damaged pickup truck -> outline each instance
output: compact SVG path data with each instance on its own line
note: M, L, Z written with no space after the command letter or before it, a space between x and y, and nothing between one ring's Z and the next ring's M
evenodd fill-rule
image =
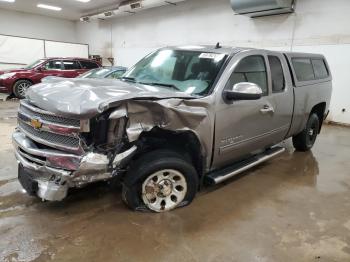
M28 194L35 195L44 200L59 201L66 197L70 188L78 188L97 181L118 180L122 183L122 198L129 207L135 210L148 209L157 212L167 211L190 203L203 184L216 184L283 152L284 148L276 145L291 136L296 150L307 151L312 147L328 112L332 89L331 73L323 55L292 53L286 53L244 48L225 48L218 46L167 47L156 51L145 57L127 72L120 80L58 79L36 85L30 88L25 99L21 101L18 116L18 126L13 135L13 143L19 164L18 179Z

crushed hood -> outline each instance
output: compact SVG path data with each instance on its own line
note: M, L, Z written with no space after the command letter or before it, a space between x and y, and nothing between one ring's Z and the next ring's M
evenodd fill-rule
M26 96L29 101L36 106L45 110L64 116L80 119L88 119L106 110L119 104L123 101L131 99L156 99L175 98L190 99L195 97L188 94L163 87L159 87L126 82L118 80L100 79L78 79L54 78L49 81L32 86L27 92Z

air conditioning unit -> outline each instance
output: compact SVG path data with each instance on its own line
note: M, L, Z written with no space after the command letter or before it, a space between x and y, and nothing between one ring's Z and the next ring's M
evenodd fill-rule
M135 13L143 8L142 1L134 1L124 4L120 5L118 9L122 12L129 13Z
M118 9L114 9L114 10L105 11L101 13L100 13L90 16L90 20L103 20L115 17L130 15L130 14L123 12L122 11Z
M185 0L168 0L170 1L164 0L139 0L135 1L130 1L119 6L119 10L124 11L122 12L136 13L142 10L168 5L176 5L177 3L187 1Z
M141 9L142 8L142 4L140 0L139 2L135 2L130 4L130 9L132 10Z
M115 12L113 11L107 11L103 13L106 18L111 17L115 15Z
M93 14L89 16L85 16L80 18L80 21L84 22L88 22L92 20L104 20L109 18L125 16L132 15L146 9L168 5L176 5L177 3L187 1L185 0L130 0L132 1L124 2L116 9L107 10L101 13Z
M294 6L295 0L231 0L231 6L235 13L242 15L246 15L252 17L257 17L273 15L281 14L290 13L294 12Z
M81 17L80 20L82 22L90 22L90 17L86 16L87 17Z

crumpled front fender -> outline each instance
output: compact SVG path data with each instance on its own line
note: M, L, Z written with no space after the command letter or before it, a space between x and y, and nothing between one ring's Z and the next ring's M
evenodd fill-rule
M145 100L129 100L124 102L111 113L109 119L115 119L127 116L128 120L126 131L129 141L130 142L134 142L140 137L141 133L151 131L153 128L158 127L165 130L176 131L191 131L196 135L201 144L202 155L207 158L206 163L210 163L210 154L213 142L213 120L214 118L210 112L208 103L197 100L190 100L171 98L172 99L153 100L155 101Z

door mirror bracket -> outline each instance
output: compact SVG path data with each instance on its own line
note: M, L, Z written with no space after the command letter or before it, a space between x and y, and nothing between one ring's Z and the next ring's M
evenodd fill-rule
M242 82L235 84L232 89L233 90L225 90L223 94L225 99L230 101L235 100L257 100L261 98L263 93L261 88L257 85L255 83L245 82Z

